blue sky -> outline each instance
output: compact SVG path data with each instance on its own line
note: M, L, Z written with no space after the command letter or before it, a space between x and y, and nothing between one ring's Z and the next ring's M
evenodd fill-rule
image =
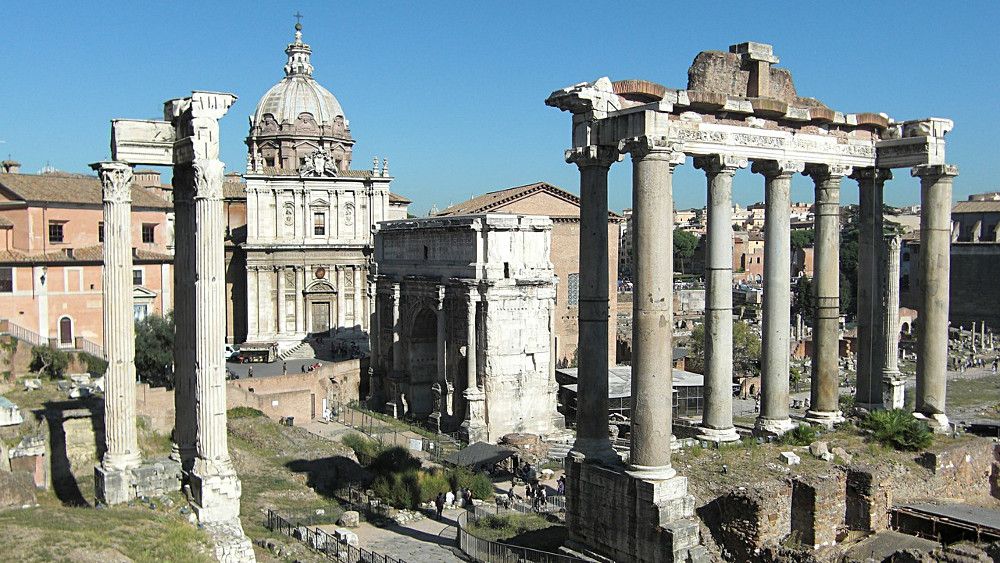
M941 116L956 121L948 140L949 161L960 166L954 197L997 189L998 63L996 33L1000 19L1000 3L992 2L714 2L378 2L145 2L100 5L92 2L5 3L0 88L0 155L22 161L25 171L36 172L47 163L64 171L89 171L86 164L109 157L109 120L116 117L159 118L163 101L199 89L235 92L240 98L222 122L222 156L229 170L245 170L247 120L261 95L283 76L284 47L292 38L295 11L303 12L304 40L312 46L316 78L340 99L355 135L354 168L366 168L374 155L390 158L395 190L411 198L417 214L487 191L543 180L577 192L576 168L562 162L562 151L569 146L570 117L542 103L553 89L600 77L649 79L677 89L686 86L686 69L699 50L726 50L730 44L750 40L773 44L781 66L791 69L799 95L816 97L834 109L847 112L884 112L897 119ZM704 205L704 176L689 165L679 169L673 188L678 208ZM617 210L630 205L630 166L627 161L612 167L610 205ZM888 204L917 202L920 186L901 169L886 189ZM734 198L743 204L763 199L762 179L747 172L737 175ZM797 177L792 189L795 200L812 200L810 181ZM843 202L856 202L856 183L844 181Z

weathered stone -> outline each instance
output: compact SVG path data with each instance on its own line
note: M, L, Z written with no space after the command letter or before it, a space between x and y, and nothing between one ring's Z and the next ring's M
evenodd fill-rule
M342 528L335 528L335 536L340 543L356 547L359 546L359 538L355 532Z
M796 453L789 451L781 452L780 457L781 461L787 465L797 465L801 463L801 459Z
M835 457L840 458L843 462L848 464L852 462L854 456L841 447L833 447L830 451Z
M360 526L360 513L356 511L349 511L351 510L343 512L337 522L339 526L350 528Z
M837 529L842 523L845 515L844 474L839 471L819 476L797 476L792 483L791 532L799 537L801 544L818 548L837 544Z
M12 507L16 508L33 506L37 503L34 483L31 474L23 471L16 471L14 472L0 472L0 507L5 508Z
M829 451L828 447L828 443L824 441L815 441L809 445L810 454L817 458L821 458L826 455Z

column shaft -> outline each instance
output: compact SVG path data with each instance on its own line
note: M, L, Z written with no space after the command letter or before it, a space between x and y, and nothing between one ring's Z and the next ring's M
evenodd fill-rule
M277 277L277 298L276 331L279 336L286 331L285 318L285 271L284 267L279 267L275 269Z
M704 411L700 438L716 441L733 441L739 438L733 426L732 403L733 357L732 272L733 253L732 208L732 181L737 169L746 166L747 161L715 155L695 158L695 166L705 170L708 183L706 282Z
M899 322L899 306L900 300L899 289L900 267L900 251L901 241L899 236L893 235L885 239L885 250L886 280L884 298L886 313L883 319L884 323L883 335L885 340L884 347L883 378L895 379L900 375L898 364L898 351L900 327Z
M608 211L607 177L610 166L619 158L618 147L592 145L567 151L566 161L576 163L580 171L581 183L580 223L578 378L577 411L576 416L577 434L571 455L599 462L619 462L610 444L608 429L608 336L609 302ZM669 238L659 243L670 243Z
M337 305L336 328L335 332L338 331L345 326L345 314L346 300L344 292L346 287L345 278L345 266L336 265L337 285Z
M102 185L104 232L103 255L103 295L104 347L108 362L105 380L105 451L102 464L106 470L125 470L138 467L141 462L137 439L135 398L136 387L134 359L135 353L132 270L131 203L132 169L128 164L117 162L102 162L92 166L98 171Z
M195 356L194 352L196 328L194 323L195 309L195 227L193 191L184 174L175 174L173 184L175 224L174 285L175 300L174 309L175 337L173 350L175 421L173 437L174 447L173 458L181 461L185 471L191 470L196 454L197 414L195 408ZM250 268L252 286L248 290L249 334L256 334L258 329L257 290L257 271L255 266Z
M363 288L361 280L361 269L360 265L355 265L353 268L354 291L353 296L353 318L351 324L361 329L363 313L362 308L362 297Z
M392 284L392 369L394 373L398 373L402 371L402 361L400 315L399 301L400 299L400 288L399 284Z
M477 345L476 302L470 295L467 305L467 341L466 339L467 352L466 356L467 368L466 391L478 389L477 366Z
M885 279L883 266L881 262L884 222L882 207L884 182L891 174L888 170L870 169L859 169L851 176L859 182L859 233L857 291L857 385L856 402L859 406L870 409L882 408L882 377L884 353L883 349L884 341L882 334L885 313L881 298L881 281Z
M953 179L958 173L957 167L950 165L930 165L913 168L912 174L919 177L921 182L921 226L919 276L920 284L916 396L916 412L934 419L939 428L947 428L947 419L945 415L946 377L948 350L948 323L949 301L952 191Z
M815 185L815 300L812 365L811 407L807 415L808 420L824 424L832 424L843 420L839 410L839 305L840 186L842 177L851 171L842 166L826 165L810 165L806 171L813 178Z
M305 272L304 267L296 266L294 270L296 283L295 290L295 329L296 333L301 334L305 332L305 326L304 321L305 317L304 308L304 288Z
M798 162L759 161L754 164L753 171L765 175L765 224L763 290L763 303L760 411L754 430L759 434L780 435L794 427L789 415L789 363L790 345L789 341L791 300L790 285L791 274L790 207L791 175L804 170L804 163Z

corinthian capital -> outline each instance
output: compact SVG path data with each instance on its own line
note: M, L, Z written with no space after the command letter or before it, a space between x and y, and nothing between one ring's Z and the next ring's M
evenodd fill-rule
M959 171L957 165L944 164L939 165L926 165L916 166L911 169L911 175L914 177L953 177L958 175Z
M883 168L867 167L854 169L850 176L861 184L869 185L874 184L884 184L884 182L892 178L892 173L891 169Z
M192 162L194 195L196 199L222 199L222 187L224 179L224 162L214 159L196 159Z
M609 168L612 164L621 160L621 155L617 146L597 145L587 145L589 146L575 147L565 151L565 159L567 163L576 164L579 168L592 167L596 166L599 167Z
M123 162L113 161L91 163L91 168L97 172L101 182L103 201L115 203L131 203L131 188L133 177L132 166Z
M761 174L767 178L790 178L792 175L803 172L805 168L805 163L801 161L797 161L781 160L777 161L773 160L759 160L752 163L751 172Z
M694 160L694 166L699 169L704 170L708 175L723 174L734 175L737 170L748 166L748 159L740 156L715 154L715 155L698 156Z
M806 164L803 175L812 177L815 182L830 180L839 180L845 176L849 176L853 170L852 166L841 164Z
M664 136L656 137L647 135L625 139L619 142L619 152L631 154L633 160L653 159L669 161L673 165L683 164L685 157L681 143L669 140Z

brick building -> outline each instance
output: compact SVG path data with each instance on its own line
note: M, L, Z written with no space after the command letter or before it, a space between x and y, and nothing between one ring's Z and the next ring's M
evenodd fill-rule
M0 176L0 317L61 347L90 349L99 348L103 340L102 270L103 215L101 186L97 177L56 172L33 175L17 173L16 163L6 161ZM132 197L133 291L135 316L140 319L152 313L161 314L172 309L172 208L167 197L169 186L161 186L157 172L136 171Z
M553 222L551 252L551 258L558 281L556 304L556 360L558 365L565 366L572 362L577 349L578 335L578 290L579 268L580 202L577 196L545 182L536 183L490 192L451 206L437 215L442 216L469 215L489 212L548 216ZM622 219L618 214L610 213L608 243L609 265L609 287L617 288L617 272L620 226ZM616 322L609 322L609 350L616 350ZM617 310L617 292L611 290L609 308L613 315ZM609 354L609 363L613 365L615 361L614 354Z

